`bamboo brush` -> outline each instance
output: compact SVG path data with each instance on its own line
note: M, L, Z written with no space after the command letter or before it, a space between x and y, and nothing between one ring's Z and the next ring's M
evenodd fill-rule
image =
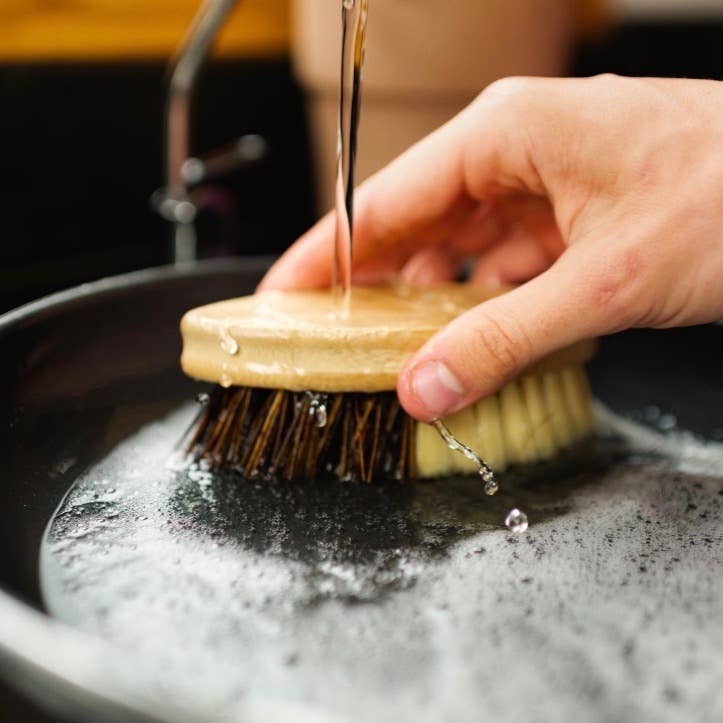
M348 310L328 291L270 292L213 304L187 312L182 321L183 350L182 367L190 377L217 383L190 438L189 450L213 469L234 469L248 477L277 477L290 480L326 477L365 481L439 476L478 471L472 462L448 448L434 428L411 419L400 406L395 393L396 379L403 364L429 337L455 317L492 295L469 285L447 284L422 291L403 287L355 287ZM452 435L478 452L493 469L504 470L508 465L549 459L592 432L591 398L583 365L594 353L595 342L582 342L547 357L496 394L444 420Z

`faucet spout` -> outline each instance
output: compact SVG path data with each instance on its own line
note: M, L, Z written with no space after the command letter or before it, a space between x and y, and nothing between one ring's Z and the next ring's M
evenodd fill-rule
M200 69L220 31L239 0L205 0L197 14L180 48L171 64L170 73L169 92L166 109L166 187L156 205L162 216L174 224L173 245L173 257L176 264L195 261L197 253L196 233L193 224L196 214L195 206L189 197L188 184L182 171L190 153L191 102Z

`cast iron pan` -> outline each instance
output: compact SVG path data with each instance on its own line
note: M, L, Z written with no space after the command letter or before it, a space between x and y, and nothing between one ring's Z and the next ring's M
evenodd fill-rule
M634 421L612 420L607 437L551 466L503 475L501 493L490 501L471 480L453 479L411 487L267 485L182 468L172 448L194 413L194 396L204 388L184 378L178 368L180 315L189 307L252 291L267 263L260 259L143 272L98 282L29 305L0 319L0 450L3 474L0 538L0 661L4 678L61 719L102 721L325 720L567 720L614 721L717 720L722 715L720 506L723 499L723 327L709 326L664 332L634 331L605 340L592 369L594 391L606 405ZM532 525L522 537L509 534L500 523L513 504L526 508Z

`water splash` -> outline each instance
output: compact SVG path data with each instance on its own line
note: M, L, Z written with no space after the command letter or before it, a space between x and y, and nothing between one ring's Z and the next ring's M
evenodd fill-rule
M486 494L492 496L498 492L499 486L489 465L472 449L457 439L448 428L441 420L436 420L432 423L449 448L460 453L475 464L484 483L484 490Z

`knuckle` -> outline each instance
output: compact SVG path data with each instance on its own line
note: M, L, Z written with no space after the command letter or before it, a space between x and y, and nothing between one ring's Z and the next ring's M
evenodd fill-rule
M475 356L473 368L484 370L485 374L499 381L506 380L514 376L524 364L529 355L531 343L518 324L509 319L502 320L488 312L481 312L477 317L473 330L474 336L474 342L469 349Z
M630 176L633 186L638 193L659 187L662 174L659 159L656 157L655 150L645 149L631 159L630 166Z
M624 77L614 73L610 72L606 72L595 75L590 79L599 84L617 84L624 81Z
M542 79L520 76L512 76L493 81L478 97L469 144L470 151L465 155L465 177L468 187L473 189L473 195L482 195L490 190L478 181L482 177L486 182L503 186L528 185L536 192L543 189L535 159L538 153L535 138L539 120L544 110L545 86ZM478 139L480 133L491 138L489 142L480 144ZM530 118L538 119L533 124ZM488 180L496 176L493 183ZM488 154L482 159L482 153Z
M496 80L486 87L479 96L481 101L489 105L504 105L518 102L532 93L537 79L523 76L511 76Z
M603 314L612 330L630 326L636 322L639 314L641 281L643 274L645 256L635 245L616 250L600 260L588 286L591 304Z

